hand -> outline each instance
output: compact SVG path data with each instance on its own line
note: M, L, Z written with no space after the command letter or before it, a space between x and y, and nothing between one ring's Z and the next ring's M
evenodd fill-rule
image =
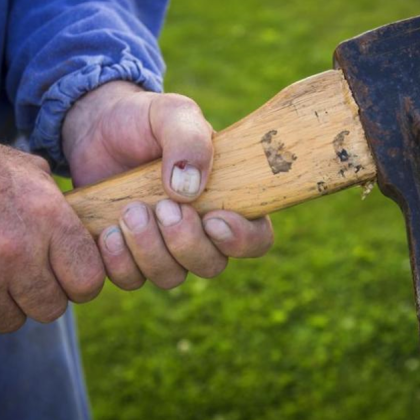
M155 211L142 202L132 203L122 211L119 226L111 226L103 232L99 240L99 246L110 279L121 288L128 290L136 289L149 279L161 288L171 288L183 282L188 270L206 279L215 276L226 268L228 257L256 257L265 253L272 244L272 229L269 219L265 218L251 222L232 212L226 211L212 211L202 219L189 203L198 197L204 189L211 170L213 155L212 137L213 131L210 125L204 118L199 108L191 99L178 95L149 93L128 82L111 82L90 93L77 102L67 115L63 129L64 151L69 162L75 186L85 185L162 157L162 174L163 186L170 199L158 202Z
M95 297L102 288L105 275L104 268L96 245L60 192L50 175L48 163L42 158L22 153L5 146L0 146L0 333L12 332L20 328L28 316L40 322L52 322L65 312L68 299L77 302L85 302Z

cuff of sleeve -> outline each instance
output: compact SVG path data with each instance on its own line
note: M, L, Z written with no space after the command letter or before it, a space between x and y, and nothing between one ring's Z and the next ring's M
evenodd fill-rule
M42 104L36 120L34 129L30 137L30 147L32 151L39 151L46 152L52 161L54 170L59 171L68 166L62 150L61 141L61 130L66 113L79 98L88 92L108 82L118 80L130 81L142 86L146 91L163 92L163 81L161 76L154 73L142 65L141 61L133 57L126 57L119 63L105 66L98 64L90 65L76 72L67 75L55 83L42 97Z

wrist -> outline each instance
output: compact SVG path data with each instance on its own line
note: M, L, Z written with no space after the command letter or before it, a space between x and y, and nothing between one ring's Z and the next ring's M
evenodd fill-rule
M74 150L83 143L89 142L89 139L93 139L94 134L99 126L104 115L122 99L130 95L143 91L141 87L131 82L123 81L111 81L89 92L74 103L67 113L63 123L62 132L62 145L64 154L67 160L71 162Z

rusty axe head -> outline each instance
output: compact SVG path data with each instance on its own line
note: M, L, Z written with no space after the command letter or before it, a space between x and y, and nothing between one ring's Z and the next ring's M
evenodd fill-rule
M417 315L420 322L420 17L416 17L379 28L340 44L335 53L335 66L343 71L360 110L360 117L369 144L377 165L379 187L383 193L398 203L405 215L410 248L410 254L416 295Z

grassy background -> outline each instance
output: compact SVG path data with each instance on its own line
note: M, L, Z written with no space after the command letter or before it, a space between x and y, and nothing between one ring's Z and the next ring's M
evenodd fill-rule
M185 285L168 293L148 285L138 292L123 293L108 285L98 301L78 308L83 355L94 412L98 420L280 420L360 420L395 420L420 419L420 368L419 349L404 225L398 208L376 191L362 203L359 188L283 211L273 217L277 238L275 246L268 256L260 260L232 261L227 271L216 280L207 281L191 276ZM168 64L166 89L192 96L201 106L217 130L225 127L255 109L291 82L330 68L332 52L339 42L376 26L420 13L420 5L414 0L387 2L380 0L331 0L322 3L311 0L288 1L270 0L173 0L161 44Z

